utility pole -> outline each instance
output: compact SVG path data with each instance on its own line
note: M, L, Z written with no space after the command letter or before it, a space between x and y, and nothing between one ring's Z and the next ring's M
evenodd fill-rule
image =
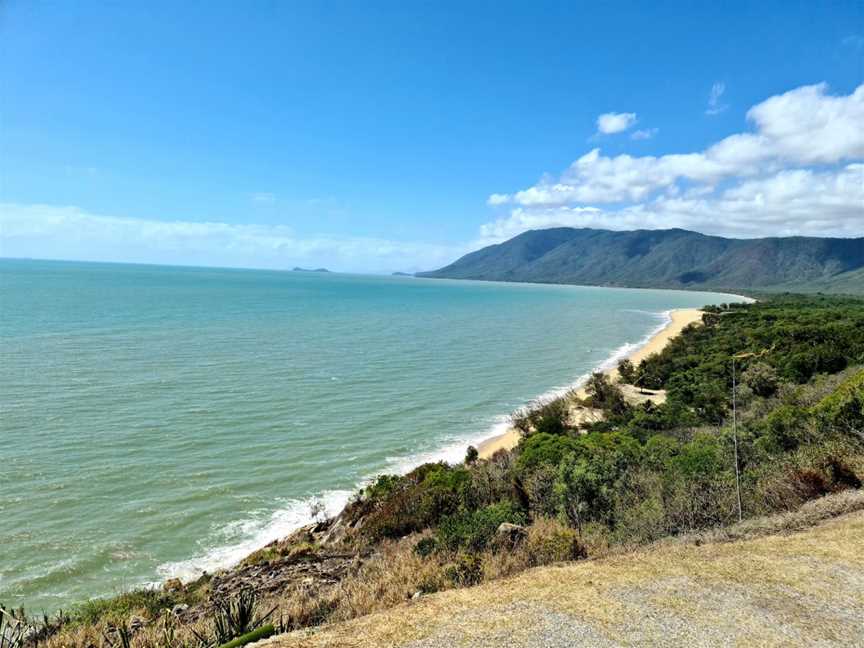
M737 387L736 364L736 359L755 358L761 358L772 351L774 347L772 344L771 349L764 349L758 353L752 352L743 352L731 355L732 363L732 395L733 417L733 434L737 502L739 522L743 520L743 514L741 494L740 475L738 449L737 426Z
M734 454L737 502L739 522L743 520L740 480L738 450L737 427L736 377L736 356L732 355L732 394L733 416L733 432Z

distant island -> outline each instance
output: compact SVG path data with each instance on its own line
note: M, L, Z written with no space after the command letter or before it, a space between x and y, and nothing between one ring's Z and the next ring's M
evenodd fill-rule
M416 273L419 277L652 288L703 289L751 289L778 292L786 291L864 294L864 238L777 237L746 239L732 239L679 229L622 231L562 228L527 231L505 242L469 253L446 267L430 272Z
M409 277L413 277L414 275L415 274L403 272L394 272L393 271L392 276Z
M297 272L308 272L327 273L332 272L325 268L310 269L299 267L294 267L292 271Z

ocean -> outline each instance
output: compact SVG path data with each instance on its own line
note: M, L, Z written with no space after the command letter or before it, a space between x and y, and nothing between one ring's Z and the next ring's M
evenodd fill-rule
M402 472L427 460L461 461L468 446L503 430L510 412L535 398L570 386L592 370L623 355L665 323L668 310L733 300L728 294L456 281L336 274L18 260L0 260L0 603L49 612L90 597L108 595L171 577L189 578L224 567L309 520L312 503L319 502L334 514L367 479L384 472Z

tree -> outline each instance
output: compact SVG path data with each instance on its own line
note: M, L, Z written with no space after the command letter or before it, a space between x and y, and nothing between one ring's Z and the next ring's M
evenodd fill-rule
M586 391L590 398L591 406L596 408L601 409L616 415L622 414L627 411L628 406L621 390L610 382L606 374L598 372L593 373L586 386Z
M627 384L634 384L637 378L636 368L630 360L625 358L618 363L618 373L621 379L621 381Z
M472 465L476 463L478 459L479 455L477 448L472 445L467 448L465 460L465 464Z
M754 394L763 397L769 397L775 393L779 383L779 379L776 370L771 366L763 362L756 362L745 370L741 377L742 383L751 389Z

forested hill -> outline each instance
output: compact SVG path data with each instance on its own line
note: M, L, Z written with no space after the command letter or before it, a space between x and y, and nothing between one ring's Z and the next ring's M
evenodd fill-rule
M417 274L423 277L638 287L676 288L798 290L864 294L864 237L851 239L802 237L734 239L706 235L681 229L621 231L589 229L554 228L525 232L505 242L475 251L438 270Z

